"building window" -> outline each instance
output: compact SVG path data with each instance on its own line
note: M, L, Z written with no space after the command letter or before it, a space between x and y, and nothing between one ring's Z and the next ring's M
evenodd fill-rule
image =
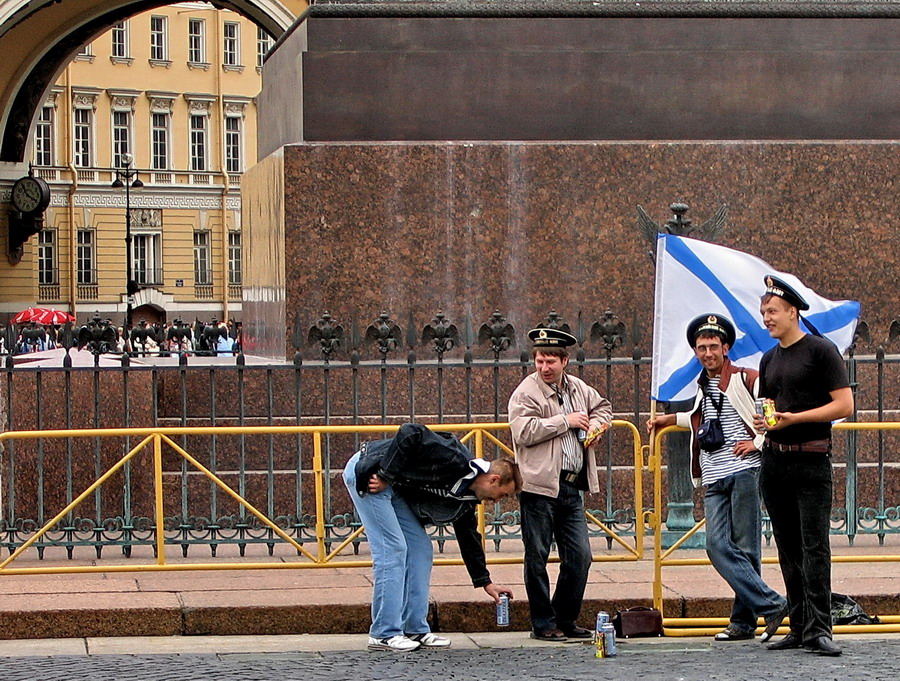
M134 280L141 285L156 285L162 283L161 253L161 233L132 233L132 241L133 265L132 269Z
M209 285L212 283L210 236L210 231L194 231L194 266L195 284L202 285Z
M262 68L266 56L269 50L272 46L274 42L273 38L261 27L257 27L257 67Z
M74 165L81 167L90 167L92 164L92 136L93 110L78 108L74 110Z
M207 116L201 115L190 115L190 139L191 171L207 171Z
M131 117L130 112L124 111L114 111L112 124L113 132L113 167L118 168L125 167L125 155L131 153L130 137Z
M77 283L83 285L91 285L96 284L95 262L94 234L93 230L83 229L77 230Z
M189 62L197 64L205 63L206 59L205 50L205 21L201 19L190 19L188 31L189 43L189 54L188 58Z
M54 150L54 108L51 106L44 106L41 110L37 123L35 134L35 145L34 164L40 166L50 166L54 165L54 159L55 155Z
M152 154L152 168L155 170L167 170L170 166L169 148L170 122L170 114L164 113L153 113L151 122Z
M125 59L130 57L129 38L128 23L124 21L116 24L112 27L112 57Z
M39 284L44 285L53 285L58 283L58 275L56 261L56 231L52 229L43 229L38 234L38 272Z
M93 62L94 56L92 47L92 43L87 43L80 48L74 57L74 61L87 62Z
M233 22L224 22L224 29L223 63L227 66L235 66L240 65L240 24Z
M242 285L242 257L241 232L235 231L228 232L228 281L229 285Z
M229 116L225 118L225 151L226 171L230 173L238 173L242 172L241 153L242 139L241 118L236 116Z
M135 282L141 285L159 285L163 282L162 259L162 211L158 209L149 209L133 208L129 216L132 235L132 272Z
M151 16L150 31L150 59L157 61L164 61L168 60L167 16Z

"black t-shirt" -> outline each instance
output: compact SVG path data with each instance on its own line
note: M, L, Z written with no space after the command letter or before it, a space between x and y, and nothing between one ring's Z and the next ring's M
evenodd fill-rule
M760 364L760 397L772 398L775 402L776 411L797 413L822 406L831 401L830 392L850 385L844 362L833 343L821 337L808 334L787 348L777 345L764 354ZM781 430L770 432L768 436L775 442L782 444L793 444L830 438L831 422L793 424Z

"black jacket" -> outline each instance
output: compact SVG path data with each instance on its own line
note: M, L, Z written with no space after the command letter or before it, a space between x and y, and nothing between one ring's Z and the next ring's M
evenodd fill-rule
M449 490L462 478L471 472L469 461L473 459L471 452L451 433L432 431L421 424L403 424L394 438L365 442L355 469L357 493L361 495L367 494L368 479L374 474L389 482L408 504L423 525L453 525L461 554L474 586L483 586L491 582L480 535L477 530L476 501L439 496L425 488Z

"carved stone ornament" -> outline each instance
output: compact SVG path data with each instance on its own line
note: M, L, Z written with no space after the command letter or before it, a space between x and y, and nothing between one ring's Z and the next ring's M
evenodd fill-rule
M160 209L132 208L130 214L132 228L162 228L162 212Z
M208 100L190 99L189 102L189 110L191 115L209 115L212 102Z
M135 101L136 97L131 95L113 95L111 103L111 109L114 111L134 112Z
M246 102L232 101L226 101L224 104L224 115L230 117L244 117L247 104Z
M173 109L174 98L170 97L161 97L157 96L150 99L150 109L152 113L171 114Z
M75 93L73 96L73 107L76 109L85 109L96 110L97 93Z

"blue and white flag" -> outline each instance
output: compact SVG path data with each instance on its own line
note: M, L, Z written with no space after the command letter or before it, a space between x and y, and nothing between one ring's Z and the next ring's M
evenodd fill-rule
M686 325L697 316L708 312L726 315L736 326L736 342L727 355L734 363L747 367L757 367L763 354L776 343L762 324L759 311L760 299L765 292L764 275L774 274L795 288L811 306L803 315L843 353L852 342L861 307L857 301L833 301L823 298L804 285L793 275L777 271L761 259L743 252L690 238L660 233L657 245L651 396L657 401L689 400L696 392L696 380L702 368L686 338Z

